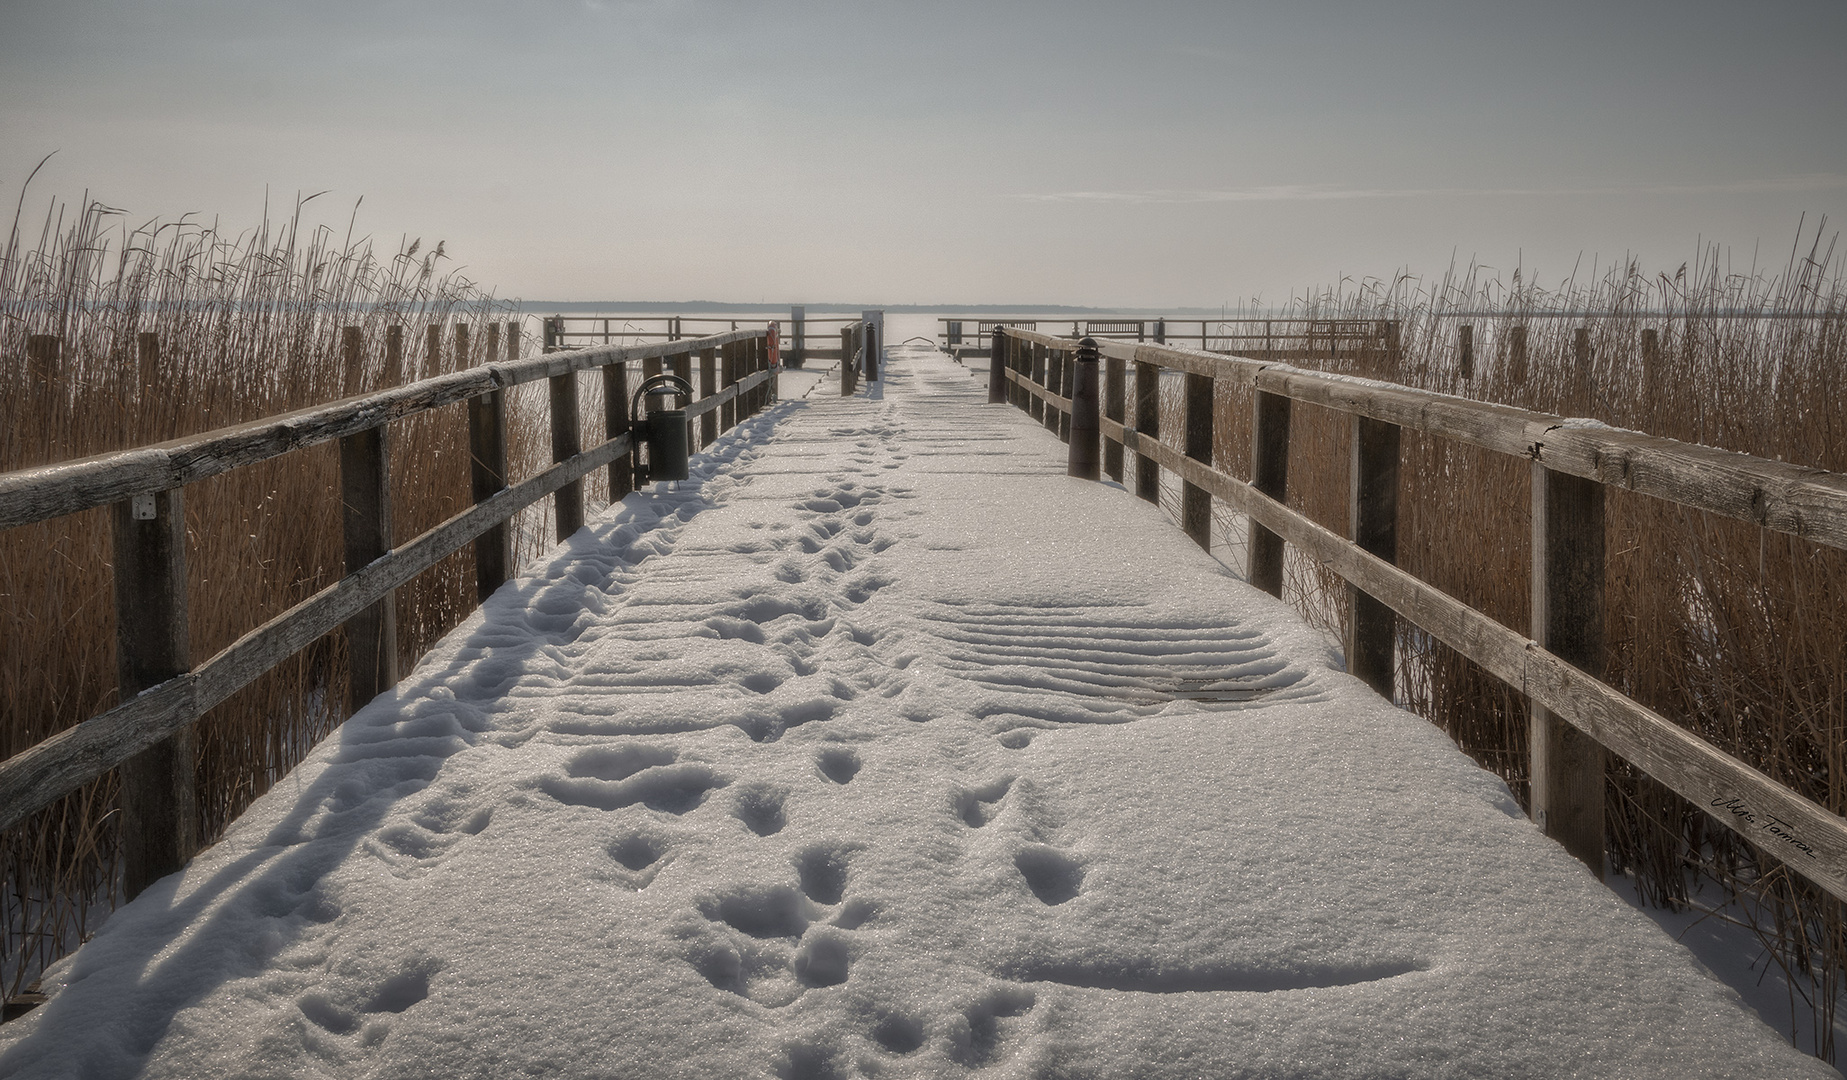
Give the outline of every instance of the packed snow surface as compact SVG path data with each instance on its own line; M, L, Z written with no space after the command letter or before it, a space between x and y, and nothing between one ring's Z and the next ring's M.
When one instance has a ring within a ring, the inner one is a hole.
M1340 670L1325 641L1280 603L1239 583L1152 508L1116 486L1066 478L1061 443L1019 411L985 404L985 384L932 350L895 348L886 383L842 400L827 381L746 424L696 461L693 480L629 497L493 597L390 694L364 708L186 870L149 889L45 980L51 1001L0 1031L0 1075L11 1077L1083 1077L1766 1077L1836 1075L1776 1037L1669 938L1533 829L1503 786L1423 721L1393 708Z

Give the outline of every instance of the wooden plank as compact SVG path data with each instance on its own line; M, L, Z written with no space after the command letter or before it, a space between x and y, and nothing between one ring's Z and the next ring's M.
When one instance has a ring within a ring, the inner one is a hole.
M1009 370L1005 376L1020 387L1031 399L1040 403L1042 407L1050 411L1067 410L1072 406L1070 400L1040 385L1027 373Z
M1388 563L1396 562L1401 431L1400 427L1358 415L1351 420L1349 516L1352 540L1362 549ZM1355 586L1349 585L1350 612L1346 640L1348 670L1388 700L1394 700L1396 616L1390 609Z
M1134 452L1147 454L1252 517L1404 617L1701 808L1735 832L1783 858L1790 867L1837 898L1847 901L1847 821L1719 750L1523 636L1238 481L1132 430L1124 431L1125 444Z
M1594 481L1551 471L1536 462L1532 467L1531 600L1533 640L1556 656L1595 677L1603 677L1605 660L1605 489ZM1603 748L1577 728L1562 722L1539 702L1529 702L1530 802L1532 820L1601 878L1605 869L1605 764Z
M1286 396L1254 390L1251 452L1253 473L1252 487L1279 502L1286 502L1288 464L1293 401ZM1248 526L1248 580L1254 586L1278 598L1282 596L1284 561L1284 541L1279 536L1252 517Z
M339 440L345 573L351 574L386 554L391 549L392 533L389 469L390 443L388 426L382 425ZM348 707L349 715L398 683L394 597L389 592L344 623L348 651Z
M191 666L187 612L186 537L183 493L178 488L125 500L112 508L114 585L117 631L118 700L131 701L148 689L184 673ZM118 804L122 815L121 836L125 893L131 899L158 879L180 869L197 848L198 809L195 790L196 734L187 728L158 741L140 745L133 757L124 756Z
M1187 457L1210 465L1212 455L1214 380L1210 376L1188 373L1186 377L1184 407L1184 449ZM1183 480L1182 490L1181 523L1183 531L1204 549L1210 550L1211 496L1207 489Z

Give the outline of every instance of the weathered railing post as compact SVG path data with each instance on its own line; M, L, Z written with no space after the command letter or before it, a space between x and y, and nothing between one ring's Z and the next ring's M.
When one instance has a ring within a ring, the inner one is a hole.
M343 375L343 396L351 396L361 393L365 388L363 338L362 328L358 326L344 326L342 331Z
M801 368L805 362L805 306L794 304L791 308L791 332L787 350L783 360L789 368Z
M158 391L157 385L159 378L159 340L156 332L141 332L137 334L138 384L139 392L144 398Z
M1458 368L1460 378L1464 380L1472 379L1474 372L1473 324L1462 324L1457 327L1459 357Z
M605 418L605 440L612 440L631 430L629 391L626 360L602 365ZM634 468L637 452L632 443L628 453L612 460L607 467L610 502L618 502L633 490Z
M1364 550L1390 563L1396 563L1401 430L1397 425L1361 416L1353 417L1350 464L1350 520L1352 540ZM1347 670L1390 701L1394 699L1395 681L1394 651L1396 615L1388 606L1350 584L1351 617L1347 639Z
M1189 372L1186 376L1184 412L1185 417L1184 450L1186 456L1209 465L1212 461L1214 381L1212 377ZM1181 516L1183 531L1204 549L1210 551L1211 496L1209 492L1188 482L1183 482Z
M728 342L721 346L720 357L722 389L730 389L738 380L737 342ZM738 403L734 398L721 406L721 428L728 431L738 422Z
M1134 427L1140 437L1155 440L1159 437L1159 369L1152 363L1136 360L1135 390L1136 408ZM1138 454L1136 464L1136 494L1141 498L1152 503L1159 503L1159 464L1147 454Z
M432 324L426 328L425 359L422 377L429 378L441 373L442 329L441 324Z
M702 399L712 397L717 391L717 349L708 346L700 352L700 369L699 392ZM718 430L718 416L709 410L700 417L700 449L710 445L716 440Z
M1658 331L1654 328L1644 328L1641 333L1642 367L1643 380L1642 401L1656 402L1659 387L1660 365L1660 348Z
M386 387L395 387L404 384L404 370L403 329L401 325L394 324L387 327L386 334L386 355L383 382Z
M1006 403L1009 399L1010 382L1005 375L1007 359L1004 328L995 326L990 337L988 396L988 403Z
M1523 323L1509 328L1509 372L1511 381L1517 384L1523 384L1526 378L1528 365L1527 328Z
M471 464L471 495L477 506L507 486L507 425L506 392L503 388L469 399L468 410ZM510 530L504 521L492 526L474 540L478 601L483 602L510 578L513 565ZM468 327L457 323L454 335L456 370L468 365Z
M1126 393L1125 362L1121 357L1112 356L1105 360L1103 400L1103 414L1119 424L1126 420ZM1124 477L1124 451L1122 442L1106 438L1103 443L1103 470L1113 480L1120 484Z
M582 451L577 374L575 370L549 377L552 462L560 464ZM585 520L583 489L583 481L580 477L558 489L554 496L557 541L562 542L582 528Z
M388 553L392 545L389 467L390 443L388 425L382 424L339 439L345 571L350 575ZM398 680L394 597L390 592L344 623L348 652L348 709L354 713L374 698L392 688Z
M1252 486L1259 492L1282 503L1286 501L1292 401L1288 396L1253 389ZM1278 598L1282 596L1284 560L1284 540L1252 518L1248 528L1248 579L1252 585Z
M505 327L504 354L506 361L511 362L519 360L520 332L520 323L516 320L506 320Z
M1605 493L1597 481L1552 471L1536 461L1532 466L1532 637L1541 646L1594 677L1604 677ZM1530 802L1533 821L1601 878L1604 867L1605 754L1594 740L1534 702L1529 702Z
M1099 359L1097 344L1094 339L1087 337L1081 341L1074 358L1065 365L1071 372L1069 397L1071 401L1067 463L1067 474L1082 479L1096 480L1100 478Z
M180 488L132 497L113 506L113 564L117 633L118 700L125 702L149 688L190 669L187 611L184 506ZM121 767L120 805L125 894L130 900L155 881L181 868L197 847L198 811L195 789L196 727L188 724L160 743L134 756Z

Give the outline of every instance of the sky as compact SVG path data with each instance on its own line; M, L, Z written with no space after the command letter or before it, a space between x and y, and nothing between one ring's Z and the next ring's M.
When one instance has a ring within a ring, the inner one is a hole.
M53 197L101 199L137 222L195 212L236 231L319 191L310 214L394 248L404 236L444 242L452 267L505 298L895 304L1018 303L1137 307L1263 306L1308 289L1406 272L1427 279L1472 262L1548 284L1625 257L1667 271L1718 243L1736 268L1783 266L1804 222L1847 220L1847 6L1836 0L1648 3L1000 2L742 2L738 0L319 0L312 4L251 0L0 0L0 193L16 197L40 158L55 153L24 194L33 222Z

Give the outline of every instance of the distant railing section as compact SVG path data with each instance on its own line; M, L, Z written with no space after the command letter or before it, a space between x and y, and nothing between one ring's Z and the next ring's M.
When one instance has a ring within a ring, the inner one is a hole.
M1847 820L1714 746L1604 682L1605 491L1612 486L1847 550L1847 476L1581 421L1370 380L1329 376L1281 364L1133 341L1059 338L1019 327L993 326L998 359L989 365L989 399L1021 408L1069 443L1068 472L1131 484L1138 497L1158 502L1162 468L1181 478L1181 528L1209 550L1214 497L1248 517L1248 581L1280 598L1285 542L1346 580L1352 598L1345 631L1348 670L1391 699L1398 617L1449 646L1529 699L1531 812L1543 829L1601 874L1604 860L1605 752L1615 753L1839 899L1847 900ZM1530 636L1504 625L1396 566L1402 429L1531 461L1532 621ZM1327 529L1286 505L1292 405L1298 400L1350 415L1349 536ZM1251 478L1241 479L1213 466L1215 385L1223 379L1251 390ZM1163 371L1184 375L1184 424L1178 432L1162 432L1158 392Z
M550 494L561 542L585 524L583 476L606 465L612 501L632 491L638 447L630 426L630 363L639 363L643 379L670 370L690 383L698 366L698 396L685 407L691 447L702 447L772 402L778 368L779 326L771 325L641 346L566 347L518 359L517 324L508 325L506 360L164 443L0 475L0 530L111 505L120 704L0 761L0 831L113 768L124 767L121 801L127 895L182 866L196 845L192 724L205 712L330 631L344 630L349 648L349 700L355 709L397 683L393 591L453 552L474 544L478 601L490 595L514 573L508 519ZM344 531L346 576L199 663L191 662L187 628L185 487L206 478L337 439ZM396 548L391 535L389 428L393 421L450 405L465 405L472 465L472 507ZM519 483L509 483L507 389L542 379L549 383L552 466ZM605 401L605 437L591 448L582 447L577 374L600 370ZM347 332L349 366L364 367L358 329Z
M715 315L553 315L543 319L545 350L596 345L619 345L677 341L696 336L750 330L766 330L771 324L784 324L779 317ZM782 360L787 367L799 368L809 359L841 359L840 351L830 344L817 347L811 344L811 336L827 342L834 330L875 317L879 312L865 312L860 315L809 316L802 305L791 306L782 343Z
M939 347L961 357L990 355L993 328L1008 327L1031 331L1061 332L1068 327L1070 336L1171 345L1190 345L1204 351L1274 360L1329 359L1381 360L1395 367L1400 355L1401 321L1390 319L1240 318L1194 319L1105 317L1088 319L1005 318L997 319L970 319L952 316L939 318Z

